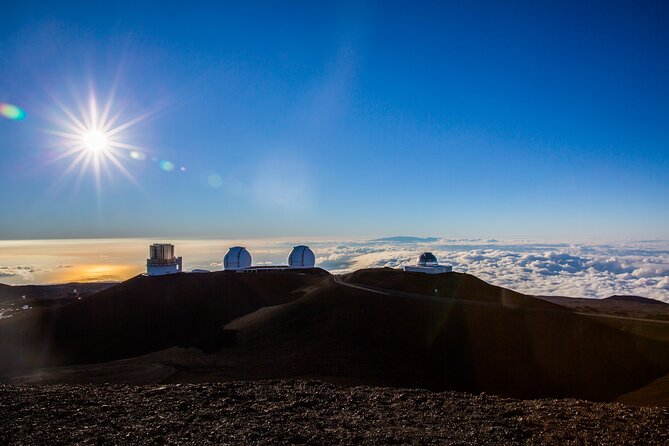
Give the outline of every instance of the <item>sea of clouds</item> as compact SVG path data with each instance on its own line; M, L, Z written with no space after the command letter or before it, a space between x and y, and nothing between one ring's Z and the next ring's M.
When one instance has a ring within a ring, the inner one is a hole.
M492 284L529 294L600 298L616 295L639 295L669 302L669 241L664 240L606 243L578 243L481 239L450 239L402 237L371 240L197 240L173 239L178 255L183 255L185 269L202 268L212 270L222 270L222 259L228 247L237 245L246 246L252 254L254 264L274 265L286 263L286 258L292 247L298 244L308 244L317 256L317 265L333 273L343 273L363 268L378 267L395 268L414 263L421 252L429 251L436 255L441 264L452 264L454 271L472 274ZM10 242L0 243L0 283L20 284L31 283L60 283L79 280L123 280L145 271L146 249L151 240L137 239L111 239L107 240L81 240Z
M424 251L430 251L438 257L441 264L452 264L454 271L472 274L492 284L535 295L556 295L578 297L602 298L617 294L631 294L658 299L669 302L669 241L644 241L594 244L556 243L529 241L510 241L471 239L415 239L407 237L383 239L366 242L339 243L335 242L311 245L317 255L318 265L336 274L362 268L377 267L398 267L415 262L418 255Z

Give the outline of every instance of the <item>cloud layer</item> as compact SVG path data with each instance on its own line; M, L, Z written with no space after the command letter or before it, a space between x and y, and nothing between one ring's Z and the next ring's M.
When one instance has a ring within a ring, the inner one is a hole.
M221 261L228 247L237 245L246 246L252 254L254 264L285 264L287 255L294 245L309 244L317 255L317 265L336 274L369 267L397 267L414 263L421 252L432 251L443 264L451 264L455 271L470 273L490 283L529 294L600 298L616 294L633 294L669 302L669 241L646 241L604 244L531 241L510 241L471 239L450 239L395 237L388 239L366 240L214 240L174 240L178 254L184 257L185 269L201 268L213 270L222 269ZM0 283L53 283L101 278L103 273L106 280L124 280L145 270L146 247L153 240L131 239L97 240L21 241L0 242Z
M408 243L385 241L315 247L319 265L334 272L344 272L360 268L377 267L397 267L414 262L420 252L431 251L438 257L441 263L452 265L455 271L470 273L493 284L530 294L601 298L616 294L633 294L663 300L669 302L669 242L659 241L610 244L583 244L516 242L507 242L495 240L468 240L444 240L426 243Z

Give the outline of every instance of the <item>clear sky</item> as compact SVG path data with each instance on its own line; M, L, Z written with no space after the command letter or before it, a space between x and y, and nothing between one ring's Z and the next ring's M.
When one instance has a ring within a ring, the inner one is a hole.
M669 238L669 2L348 2L238 2L49 2L14 1L0 5L0 102L24 109L23 120L5 106L0 125L0 239L112 237L345 237L397 235L642 239ZM99 116L113 93L108 117L119 116L110 128L141 117L113 135L105 135L102 149L90 143L90 97L96 97ZM83 130L71 131L74 118L82 122ZM98 176L93 165L99 157L101 166Z

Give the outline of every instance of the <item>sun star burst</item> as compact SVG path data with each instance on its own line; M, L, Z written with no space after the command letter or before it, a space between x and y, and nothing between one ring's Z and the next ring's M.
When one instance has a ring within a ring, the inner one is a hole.
M131 153L142 153L141 149L137 146L128 142L126 131L147 117L147 114L119 123L121 112L112 113L113 103L113 93L107 100L103 109L99 112L95 95L91 93L86 106L79 106L80 114L76 114L59 102L59 113L55 119L56 129L46 131L57 138L55 144L57 151L49 161L51 163L63 160L71 160L62 172L59 181L78 169L77 187L82 177L87 173L92 173L98 195L101 188L101 178L103 172L111 177L111 169L115 169L123 174L128 180L137 185L136 181L123 163Z

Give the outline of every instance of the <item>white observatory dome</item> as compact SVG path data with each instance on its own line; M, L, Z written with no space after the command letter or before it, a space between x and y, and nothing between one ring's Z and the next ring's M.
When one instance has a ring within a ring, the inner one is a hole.
M307 246L301 245L293 248L293 249L288 258L288 263L291 268L313 268L315 265L315 256L312 250Z
M238 270L250 267L252 262L252 259L250 254L245 247L231 247L227 253L224 258L224 270Z

